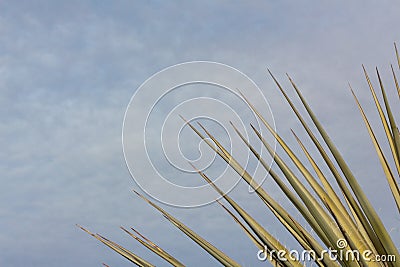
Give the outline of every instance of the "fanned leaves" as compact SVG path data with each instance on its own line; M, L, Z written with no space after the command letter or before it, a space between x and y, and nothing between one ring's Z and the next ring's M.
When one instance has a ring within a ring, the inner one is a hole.
M391 189L394 198L400 213L400 193L398 185L392 172L389 165L387 160L378 142L376 137L366 116L364 111L361 106L358 100L353 91L352 92L361 113L369 134L373 143L377 153L383 169Z
M393 267L400 266L395 262L383 262L375 260L381 255L390 255L398 261L400 257L399 253L389 233L359 183L362 179L356 178L345 160L292 79L287 75L289 81L300 100L313 125L308 125L305 119L276 78L267 70L302 126L323 160L321 164L293 131L294 136L304 155L308 166L303 161L267 121L251 102L241 93L244 100L262 122L264 127L269 131L290 160L291 164L278 154L255 127L250 124L255 134L266 149L283 176L268 166L264 157L257 151L232 122L232 126L245 145L268 173L305 220L308 225L302 225L272 197L222 145L204 126L198 123L196 127L182 118L190 128L236 172L255 192L260 199L282 225L305 250L314 251L313 260L320 266L348 266L352 267L367 266L379 267L384 266ZM376 152L385 176L391 190L395 203L400 213L400 189L398 181L400 173L400 133L378 69L376 70L381 96L381 100L375 90L364 66L362 66L366 80L378 113L390 150L390 158L385 152L372 127L363 108L352 89L351 90ZM224 211L235 221L258 250L283 251L288 255L289 251L283 244L236 202L222 191L204 172L196 169L199 175L224 198L218 202ZM136 194L157 210L169 221L224 266L240 266L239 264L152 201L135 191ZM181 262L134 229L120 228L141 244L173 266L184 266ZM83 230L138 266L153 266L152 264L121 246L98 234L94 234L79 226ZM357 251L361 254L370 252L371 261L367 261L364 257L349 260L345 258L332 259L325 253L328 248L333 248L345 254ZM283 259L274 254L268 258L274 266L304 266L301 261L288 257ZM400 99L400 89L394 68L391 64L394 86ZM400 70L400 57L395 43L396 61ZM313 237L305 227L311 227L319 238ZM325 149L316 136L321 136L329 151ZM340 191L335 191L334 182L338 185ZM330 173L324 173L324 167L328 167ZM345 241L346 246L341 246L338 241ZM222 201L227 202L229 207L225 206ZM395 172L390 166L395 165ZM296 171L303 177L295 175ZM311 128L316 128L315 133Z
M218 261L225 266L229 266L234 267L240 266L240 265L224 253L203 238L188 227L175 218L153 202L148 199L139 193L135 191L134 192L149 204L156 209L168 220L173 224L180 230L195 242L199 245Z

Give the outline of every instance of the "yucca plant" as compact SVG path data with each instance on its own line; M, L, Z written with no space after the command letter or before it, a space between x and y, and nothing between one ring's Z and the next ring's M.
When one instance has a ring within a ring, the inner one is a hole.
M234 129L254 156L265 169L290 201L300 213L308 225L303 225L289 213L265 190L209 131L200 124L194 125L186 121L187 125L239 175L255 192L268 209L272 211L276 218L290 233L318 266L400 266L400 256L393 240L378 214L361 188L359 181L354 175L343 157L308 104L293 80L288 76L289 81L311 120L313 125L308 125L305 119L275 77L268 71L323 160L324 167L310 154L308 149L293 131L294 136L308 161L307 166L294 151L266 120L263 116L241 92L243 98L262 122L264 127L270 132L291 161L284 160L272 147L255 127L251 126L254 132L274 160L280 172L271 169L264 159L237 128L231 123ZM373 86L366 70L363 65L364 74L382 124L390 150L390 156L385 154L357 97L350 87L384 172L398 210L392 211L398 215L400 211L400 190L399 186L400 164L400 135L378 68L376 73L379 84L380 97ZM229 196L222 191L206 174L193 166L200 176L216 190L222 197L218 202L226 212L238 225L255 245L274 266L304 266L302 259L294 257L284 245ZM210 243L152 201L139 193L134 192L141 198L157 210L169 221L211 255L224 266L240 266L237 262ZM134 229L121 229L141 244L173 266L185 266L180 261ZM130 261L138 266L153 266L150 262L112 241L98 234L94 234L80 226L85 231ZM394 84L400 99L400 90L395 69L391 66ZM395 48L398 66L400 69L400 57L395 43ZM305 228L310 226L318 237L311 235ZM322 139L325 145L317 139L318 134ZM323 171L328 166L330 174ZM304 185L301 179L305 179L308 184ZM296 172L301 174L303 178L297 177ZM329 252L336 251L335 257ZM311 131L313 126L317 131Z

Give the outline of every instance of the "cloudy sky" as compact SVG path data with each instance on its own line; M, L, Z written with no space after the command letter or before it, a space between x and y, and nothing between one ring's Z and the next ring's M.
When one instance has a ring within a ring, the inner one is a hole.
M269 67L289 90L284 73L291 74L345 156L400 247L399 218L392 212L395 208L371 143L347 86L350 81L376 127L380 125L360 68L363 63L372 74L375 65L381 69L393 102L397 100L389 74L389 63L395 61L393 41L400 43L398 28L400 8L399 1L315 1L306 5L288 1L170 1L34 1L0 1L0 170L0 266L100 266L103 261L111 266L129 266L129 263L74 226L78 223L121 243L158 265L163 265L157 257L150 254L118 229L120 225L134 227L190 266L215 266L216 262L132 193L133 188L140 190L127 169L122 150L121 137L124 114L132 95L146 79L165 68L182 62L200 60L220 62L231 66L246 74L258 84L270 104L278 131L295 147L290 128L303 133L266 72ZM257 266L256 250L234 223L216 204L193 209L165 207L173 214L245 266ZM296 246L293 241L254 195L249 195L245 186L240 184L231 194L285 244ZM284 205L291 208L279 193L272 189L272 193ZM265 188L268 192L273 183L267 181ZM231 114L226 114L224 123L228 123ZM144 159L138 155L137 162Z

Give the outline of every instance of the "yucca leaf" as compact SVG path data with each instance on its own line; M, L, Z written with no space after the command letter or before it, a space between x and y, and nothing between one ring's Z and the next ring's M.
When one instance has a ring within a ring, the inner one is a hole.
M271 156L273 157L275 161L284 173L289 182L308 208L314 213L318 213L319 223L321 225L333 225L334 222L316 200L298 179L279 156L277 156L276 152L272 153L270 152ZM304 166L297 158L283 140L269 124L253 105L248 101L246 97L242 94L242 96L248 104L260 119L266 127L288 154L289 156L303 174L305 174L309 177L311 176ZM333 246L335 246L336 241L341 238L341 234L339 230L334 227L330 228L326 227L322 228ZM253 129L256 133L265 146L269 146L258 131L251 125ZM317 187L321 187L317 184L314 184Z
M148 199L139 193L135 191L135 193L153 207L163 214L162 215L178 228L180 230L199 245L218 261L225 266L239 267L240 265L220 250L189 228L164 210L153 202Z
M364 111L359 102L353 90L351 90L361 114L366 126L371 139L373 143L377 153L388 182L394 198L399 211L400 213L400 191L397 183L395 179L388 163L379 144L373 131L366 116Z
M316 200L307 192L304 197L300 196L310 210L313 215L317 221L317 224L321 225L322 229L325 234L329 234L332 236L327 236L331 247L337 247L336 241L340 239L342 236L338 228L337 227L337 231L334 227L334 222L329 216L322 208ZM247 183L257 192L264 201L271 202L276 202L269 197L266 193L252 178L241 166L229 153L202 125L199 122L198 124L212 140L218 148L216 151L238 174L242 176ZM359 266L354 262L348 262L344 265L349 266ZM287 167L286 171L284 171L285 175L294 175ZM297 179L297 186L307 191ZM251 125L254 131L256 129ZM345 250L349 249L349 247L346 247ZM195 127L188 124L193 128Z
M332 191L332 199L326 198L322 198L325 205L335 220L340 229L347 239L348 243L353 244L353 249L356 249L361 252L368 251L372 251L375 258L378 254L372 242L366 233L366 232L359 230L364 230L363 228L359 229L355 223L351 220L349 215L342 204L340 199L337 196L331 187ZM296 139L299 143L306 156L320 179L323 183L327 183L325 186L329 188L330 186L323 174L316 163L300 140L293 131L292 131ZM377 265L381 265L381 263L376 263ZM365 261L364 264L368 264ZM327 196L330 197L330 194Z
M394 81L398 94L398 95L400 99L400 87L396 76L393 68L393 66L391 63L390 67L391 65L391 69Z
M344 206L329 182L315 161L310 154L305 146L300 139L292 129L291 131L295 138L298 143L309 161L317 176L321 182L327 195L332 201L336 203L343 213L348 215L346 208ZM349 218L350 220L350 215Z
M153 265L142 258L133 253L121 246L117 244L98 234L91 233L90 231L79 225L77 225L78 227L104 244L136 265L142 267L154 267L154 265Z
M385 250L384 254L388 254L395 255L396 258L400 258L398 251L385 227L384 227L383 223L360 186L346 162L341 154L334 144L331 140L329 136L307 103L299 90L296 87L295 90L306 110L331 152L347 180L361 206L363 211L368 219L373 229L376 234L376 238L379 239L379 242L375 242L381 244ZM379 244L375 245L379 247Z
M297 178L293 173L276 153L269 152L284 173L286 177L302 200L310 210L314 210L313 213L318 212L320 219L319 224L332 226L328 228L323 228L324 231L331 243L335 246L335 241L341 238L342 233L333 226L334 223L327 213L322 208L319 204ZM320 186L301 162L283 140L248 100L242 95L245 100L285 151L298 168L320 198L327 198L325 191ZM363 252L370 249L367 243L363 238L348 215L343 214L333 201L328 198L332 207L337 216L351 236L350 242L352 246ZM253 126L252 127L260 138L262 137ZM378 266L380 264L373 263L369 264ZM262 143L266 144L265 139Z
M204 172L198 171L201 176L205 180L225 199L247 224L253 231L262 242L270 249L277 251L285 251L287 256L290 252L274 237L267 231L252 217L239 205L231 198L227 195L221 190L210 180ZM286 266L304 266L296 260L288 258L287 261L280 263Z
M162 248L161 248L154 243L149 239L147 238L138 231L131 227L130 229L134 232L141 238L149 244L152 245L152 246L157 248L161 251L163 251Z
M219 150L215 152L222 151L218 154L250 185L264 202L266 203L268 207L273 207L272 211L275 215L277 213L279 214L278 218L286 218L282 222L285 226L293 220L289 214L272 198L259 186L247 172L228 152L201 124L199 124L210 138L212 139L219 149ZM317 230L320 224L316 221L316 228ZM330 246L334 246L336 243L329 243ZM322 238L324 238L324 234L321 234ZM314 219L315 215L310 216ZM296 226L291 225L292 228ZM319 251L317 247L317 251Z
M211 146L229 165L254 189L257 194L271 209L274 214L279 214L278 218L285 218L281 222L286 226L287 222L290 224L293 219L282 207L263 190L243 168L213 136L199 123L199 125L216 145L219 148L217 149L213 146ZM206 139L203 135L189 123L187 123L201 138ZM319 248L312 247L317 250L316 251L320 252ZM318 225L318 223L315 224Z
M353 215L354 221L355 219L355 224L358 230L364 238L374 254L377 255L381 255L377 249L376 246L370 238L370 237L366 230L363 226L362 223L351 205L345 195L344 198L349 207L350 211ZM384 250L382 246L381 245L381 249Z
M359 222L358 227L361 233L368 233L368 235L364 235L368 243L372 243L371 238L380 244L380 242L364 214L345 183L342 177L320 143L319 142L301 115L280 84L273 75L269 69L268 72L272 78L280 91L285 98L288 103L298 119L318 150L334 177L338 184L341 191L345 198L354 219ZM293 87L297 90L297 87L291 78L288 74L286 74L289 80ZM383 253L385 252L381 244L380 246L381 250L379 250ZM327 190L331 190L328 187Z
M368 236L366 232L360 230L364 230L364 228L358 228L356 224L351 220L349 215L335 192L316 163L304 145L292 129L292 132L299 144L321 181L325 188L327 188L328 195L331 199L322 198L323 201L340 228L343 234L347 235L349 240L363 240L368 249L373 251L376 256L378 254L374 247L373 243ZM347 215L345 222L337 217L341 215L337 213L341 213ZM347 234L354 232L358 232L356 236ZM335 208L339 208L339 210L335 212ZM348 228L345 224L349 224ZM357 215L354 217L358 219Z
M346 242L349 243L351 238L349 234L348 234L338 218L336 217L334 212L331 210L331 206L329 206L329 204L325 199L323 200L326 204L328 209L333 215L334 219L337 223L342 232L345 233L346 238ZM360 265L360 267L367 266L371 266L371 260L368 260L363 257L360 257L359 260L356 259ZM384 267L388 266L386 263L374 260L377 258L373 259L372 262L374 262L374 265L376 265ZM373 247L371 247L369 251L373 252L375 251Z
M215 201L229 214L240 227L246 234L249 238L256 246L259 250L265 250L265 246L249 229L240 221L238 217L237 217L226 207L218 200ZM274 266L284 266L284 264L283 264L272 255L274 257L267 257Z
M360 232L366 232L369 238L376 248L378 252L382 255L387 253L381 241L376 233L372 227L364 212L354 198L353 195L347 186L342 177L336 168L334 164L324 149L310 129L287 95L274 77L271 72L269 72L272 77L275 81L278 87L283 94L306 131L319 151L325 162L334 176L346 200L349 205L349 207L357 221L362 222L357 226L360 228ZM287 76L291 84L295 91L299 94L300 92L296 85L289 75L287 73ZM303 104L306 108L307 112L311 113L314 116L311 109L307 110L308 105L307 104L300 94L300 99L303 99ZM329 137L325 132L326 136L325 137L330 141ZM322 126L321 125L321 129L324 133ZM332 143L333 149L335 145ZM339 157L341 157L339 152Z
M310 210L326 235L332 247L337 247L336 241L344 237L342 232L332 219L319 204L315 198L310 193L302 184L296 176L279 156L276 152L274 153L269 145L257 130L253 126L253 129L260 138L270 153L274 160L282 171L289 182L293 187L304 203ZM352 237L349 243L353 247L359 249L359 251L364 251L368 249L367 244L363 240L363 238L359 235L357 230L351 227L346 219L332 202L330 201L332 206L335 208L335 212L346 227ZM350 266L356 266L356 263L352 262L343 262ZM340 250L347 251L350 247L338 248ZM370 266L379 266L379 264L371 263Z
M400 168L399 170L400 164L399 154L400 150L400 137L398 133L398 129L392 112L387 97L378 69L376 67L376 70L383 98L391 129L391 136L389 136L393 139L394 143L394 149L392 150L392 154L395 161L398 173L399 176L400 174Z
M140 243L151 251L165 260L174 266L183 267L185 266L175 258L168 253L152 242L149 242L149 239L143 240L129 231L123 227L120 227L121 229L132 237Z
M258 249L263 250L264 248L264 244L260 241L258 237L253 234L240 220L236 215L234 215L232 211L231 211L223 204L218 200L215 201L229 214L240 227L246 234L249 238L256 246Z
M368 84L372 95L379 114L383 127L389 143L396 166L398 173L400 173L400 163L398 158L397 149L394 139L392 135L391 127L389 127L389 125L386 119L385 115L376 95L376 94L369 77L364 66L363 67L364 73ZM378 69L376 69L379 81L382 91L382 92L385 96L385 93L383 89L383 85L379 74ZM394 123L394 119L391 113L390 113L391 117L389 117L391 120L392 127L393 127L397 128L395 124ZM390 111L389 104L386 98L385 105L386 103L386 107Z
M348 233L343 226L336 216L328 202L327 203L326 199L321 200L323 201L329 211L332 215L340 230L344 233L345 239L344 239L347 243L351 243L351 238ZM361 259L357 261L360 267L365 266L363 265L368 266L364 258L361 257ZM381 265L382 264L376 263L377 265ZM357 249L353 247L352 249Z
M316 232L327 246L331 245L327 239L325 234L318 223L310 212L303 204L283 182L281 178L269 167L257 151L253 147L244 137L231 121L232 126L239 136L252 152L259 161L266 171L268 171L271 176L288 198L292 202L296 208L303 216ZM326 256L319 253L323 250L319 243L302 227L299 223L289 216L286 217L291 221L281 221L285 218L280 219L280 220L296 238L303 247L307 250L307 246L309 246L317 253L319 257L322 256L325 264L333 264ZM270 150L273 151L271 147L269 147Z

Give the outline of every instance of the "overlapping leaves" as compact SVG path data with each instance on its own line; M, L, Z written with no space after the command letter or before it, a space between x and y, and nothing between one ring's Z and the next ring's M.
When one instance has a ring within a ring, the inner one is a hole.
M263 144L275 162L281 174L269 167L266 162L237 128L232 124L244 144L267 171L288 199L296 208L318 237L314 237L275 200L253 178L245 169L221 144L209 131L200 124L196 125L186 122L200 138L206 142L256 193L258 197L305 250L314 251L313 259L320 266L399 266L400 255L390 235L378 214L361 188L359 181L354 175L350 168L292 79L288 76L289 81L314 125L308 125L305 119L276 78L269 72L273 79L323 160L321 167L297 135L293 133L307 161L307 165L264 118L260 112L241 94L243 98L273 136L290 160L290 164L274 151L271 146L256 128L251 126L255 134ZM400 164L400 134L378 68L376 72L380 90L379 97L364 66L363 68L365 77L382 124L390 150L390 155L386 155L370 123L364 110L352 89L353 94L380 162L386 180L389 186L398 209L396 213L400 213L400 191L399 186ZM263 249L288 252L288 248L284 246L231 197L227 195L204 173L197 170L200 176L216 190L227 204L225 205L218 201L223 209L239 226L259 250ZM170 222L224 266L240 266L236 261L214 246L159 206L137 192L138 196L157 210ZM183 266L185 265L134 229L122 229L141 244L173 266ZM98 234L93 234L81 227L85 231L112 249L138 266L153 266L152 264L123 247ZM370 251L372 261L367 261L362 257L357 260L340 259L335 261L322 252L328 248L332 248L346 252L357 250L361 253ZM304 266L301 262L290 257L283 259L273 254L269 259L274 266ZM393 255L397 262L381 262L373 260L381 255ZM395 69L391 66L394 85L400 98L400 90ZM338 246L337 240L346 240L347 247ZM328 150L318 141L317 134L321 137ZM395 46L398 65L400 69L400 57ZM329 173L322 172L325 166L328 167ZM307 180L308 186L303 184L302 179ZM335 191L335 182L340 191ZM302 177L298 177L295 173L300 173ZM296 171L288 166L295 166ZM313 126L317 131L312 131Z

